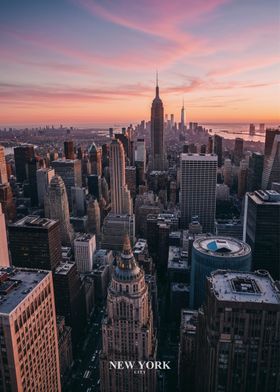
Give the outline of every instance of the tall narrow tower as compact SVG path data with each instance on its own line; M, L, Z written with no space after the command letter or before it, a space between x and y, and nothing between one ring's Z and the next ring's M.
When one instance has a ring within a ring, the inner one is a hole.
M151 144L152 152L151 150L152 170L165 170L165 159L164 136L164 111L163 104L159 96L158 76L156 82L156 95L152 103L151 112Z
M110 145L110 182L111 194L112 212L115 214L132 214L132 204L130 194L126 184L125 165L125 154L123 144L117 139L113 139Z
M61 177L56 175L51 179L49 187L48 192L45 197L45 201L44 205L45 209L45 217L52 219L59 220L60 224L61 239L62 245L67 246L71 245L73 237L73 231L72 227L70 223L70 219L68 201L65 185Z
M185 114L184 99L183 102L181 110L181 120L180 127L183 132L185 128Z
M153 369L146 369L145 367L143 372L139 371L139 361L143 362L154 361L156 356L156 340L153 325L153 316L147 283L145 283L144 271L140 269L134 257L131 247L128 235L125 235L124 239L123 250L115 268L113 274L111 284L108 291L107 304L107 314L103 321L102 330L102 350L100 356L100 364L101 392L143 392L147 391L152 392L156 392L156 371ZM130 361L132 364L132 368L122 370L117 368L119 361Z

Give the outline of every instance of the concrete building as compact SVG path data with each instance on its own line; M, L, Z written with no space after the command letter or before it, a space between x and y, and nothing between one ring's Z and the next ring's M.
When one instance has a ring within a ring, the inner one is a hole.
M154 333L152 308L149 299L149 293L148 286L145 282L144 273L137 264L134 258L128 236L126 236L124 241L123 250L117 261L117 265L114 270L112 280L108 291L107 304L107 312L102 324L102 348L100 356L100 380L101 392L123 392L130 391L137 392L156 392L156 371L152 369L141 374L136 374L136 369L128 369L124 371L119 371L108 366L109 361L121 361L129 359L137 364L137 361L154 361L156 357L156 353L157 341Z
M82 217L85 215L86 209L86 203L87 189L83 187L71 187L71 198L72 214L76 217Z
M126 178L126 182L128 189L130 192L132 197L135 197L137 188L136 168L135 166L134 166L126 166L125 168Z
M204 303L205 297L206 277L210 276L211 272L219 269L223 269L241 271L251 271L251 249L249 245L239 240L229 237L203 236L196 239L193 244L192 251L191 289L190 300L190 307L196 309Z
M168 265L167 271L168 273L168 278L169 282L185 283L189 284L190 280L190 268L188 264L188 252L179 247L173 246L169 246Z
M71 187L82 187L82 180L81 161L77 159L72 160L68 159L61 159L61 158L51 162L51 166L55 171L56 176L60 176L62 179L65 185L67 193L69 204L72 200L71 195Z
M97 175L101 177L102 173L102 150L99 146L98 148L95 143L94 144L93 142L88 151L90 164L91 168L91 174L93 174Z
M133 248L133 253L136 261L140 267L144 270L145 274L153 274L154 272L154 265L153 260L150 256L148 248L148 244L146 239L139 238L135 244Z
M44 204L44 199L45 195L48 191L48 189L51 179L54 177L55 173L54 169L48 168L41 168L36 171L37 182L37 186L38 202L39 206L43 206Z
M196 391L200 392L211 391L237 391L278 392L280 383L280 375L279 371L280 355L279 335L280 331L280 293L270 275L264 271L258 271L254 273L218 270L212 273L207 281L205 306L199 310L197 330Z
M60 225L60 229L61 241L62 245L68 246L71 245L73 238L73 229L70 223L69 207L68 203L68 199L65 186L63 181L61 177L56 174L51 180L49 185L48 192L45 196L44 208L45 212L45 216L50 219L54 219L59 221Z
M125 214L132 215L132 203L130 193L127 186L126 182L125 163L125 155L124 148L121 142L117 139L113 139L110 145L110 178L111 200L111 210L113 214Z
M0 325L1 335L0 372L1 376L0 383L1 390L14 392L23 391L34 391L38 389L53 392L61 392L60 375L59 354L53 284L51 272L9 268L0 270L0 290L1 294L0 307Z
M45 218L41 218L37 216L30 215L25 217L14 223L9 225L9 241L12 264L18 267L33 268L54 271L61 260L60 226L58 221Z
M280 279L280 203L280 194L275 191L260 191L262 190L246 194L244 213L244 225L243 240L247 242L252 249L252 265L254 270L259 269L265 269L270 272L271 276L276 280Z
M236 239L242 240L243 238L243 224L241 220L237 219L217 219L215 223L215 235L219 236L232 237Z
M274 138L272 147L271 152L269 156L265 157L264 167L262 179L262 189L270 189L273 182L279 182L280 180L280 134L276 134Z
M207 154L181 154L180 161L180 199L181 223L183 228L187 228L194 215L198 216L198 219L202 226L204 232L210 232L214 233L214 227L216 207L216 188L217 166L217 155Z
M2 211L2 207L0 202L0 267L6 267L10 266L9 254L7 240L7 234L6 230L5 217Z
M23 183L28 178L26 165L31 159L35 157L34 148L34 146L29 144L23 144L25 145L21 145L14 148L14 157L15 161L16 177L18 182Z
M92 271L93 267L93 255L96 249L96 239L95 235L89 234L81 234L76 237L74 241L74 247L75 261L77 265L77 268L78 272L87 272Z

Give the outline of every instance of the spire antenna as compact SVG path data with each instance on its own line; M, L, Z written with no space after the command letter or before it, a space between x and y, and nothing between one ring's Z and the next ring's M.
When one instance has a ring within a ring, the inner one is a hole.
M159 97L159 93L158 78L158 70L156 70L156 97Z

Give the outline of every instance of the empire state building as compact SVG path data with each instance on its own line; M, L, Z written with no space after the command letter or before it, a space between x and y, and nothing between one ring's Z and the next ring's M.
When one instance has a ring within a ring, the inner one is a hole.
M151 166L152 170L157 170L161 171L165 170L165 159L164 136L164 110L162 101L159 96L159 90L158 81L157 79L156 88L156 95L153 101L151 109L151 146L152 150L151 155Z

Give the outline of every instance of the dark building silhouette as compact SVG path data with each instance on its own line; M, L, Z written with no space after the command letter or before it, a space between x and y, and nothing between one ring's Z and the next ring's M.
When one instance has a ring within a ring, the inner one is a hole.
M102 197L101 184L101 177L95 174L92 174L87 177L88 190L89 194L99 201L100 201L101 197Z
M165 157L164 134L164 110L162 101L159 96L159 88L157 80L156 89L156 95L153 101L151 109L151 168L154 170L165 170Z
M214 137L214 153L217 155L218 159L218 167L220 167L222 166L223 148L222 144L223 142L223 138L220 136L215 134Z
M73 349L75 349L78 341L83 334L86 322L86 308L84 291L82 283L77 270L76 263L69 261L59 263L54 273L54 280L55 302L57 315L64 316L65 320L65 324L72 328L72 337Z
M280 325L279 321L280 313L280 292L271 276L265 271L250 273L218 270L212 273L206 283L206 303L198 312L196 360L196 392L210 392L224 391L239 392L243 391L266 392L279 392L279 370L280 358L279 341Z
M244 223L244 240L251 246L252 252L252 269L266 269L274 279L279 280L280 278L280 198L280 194L276 191L262 191L260 190L253 193L248 193L245 200Z
M64 154L66 159L70 159L73 160L75 159L74 146L74 142L72 141L65 141L64 144Z
M242 138L237 138L235 139L234 152L234 162L237 166L241 160L243 156L243 146L244 142Z
M30 145L26 144L28 145L22 145L14 148L14 155L15 161L16 175L17 181L22 183L24 181L28 179L26 164L33 158L35 157L34 150L34 145Z
M261 189L262 177L264 161L264 155L263 155L259 153L253 153L249 160L248 177L248 191L252 192L256 190Z
M11 256L13 265L19 267L31 268L54 271L61 259L60 225L58 221L53 220L30 215L14 223L9 225L9 237Z
M28 183L29 196L31 200L31 206L37 206L38 204L38 199L37 180L37 171L39 168L39 162L36 158L32 158L27 163L27 173Z

